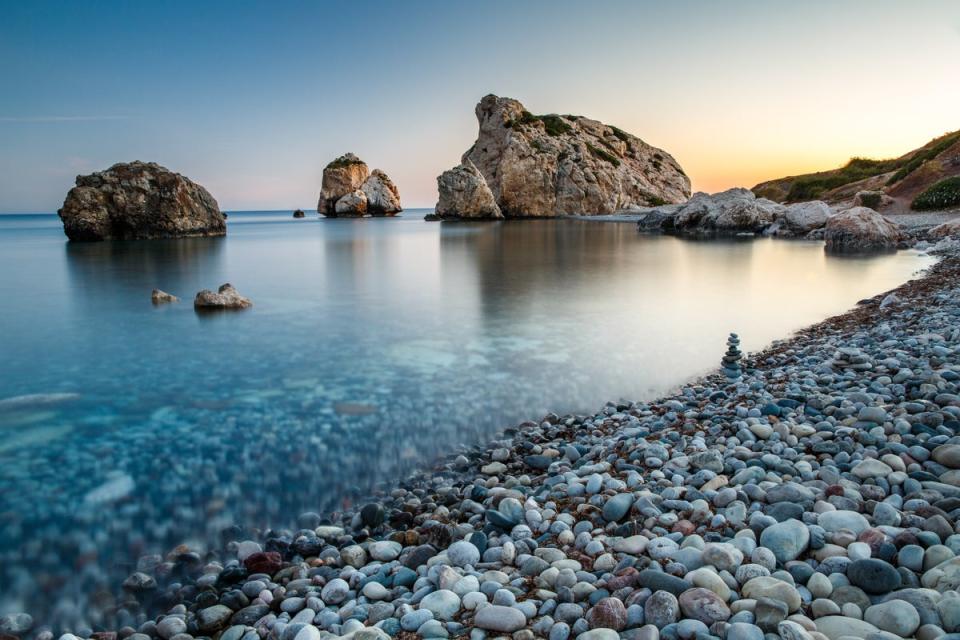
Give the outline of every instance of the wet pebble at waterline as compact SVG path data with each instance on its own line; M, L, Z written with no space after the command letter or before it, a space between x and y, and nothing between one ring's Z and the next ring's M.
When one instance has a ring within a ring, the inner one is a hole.
M185 639L202 636L241 639L307 640L342 635L361 640L415 633L422 637L472 637L629 639L832 640L850 636L880 640L913 637L930 640L960 631L960 540L955 523L960 501L960 289L960 262L948 259L927 278L901 288L898 304L881 311L878 299L743 363L737 380L720 373L655 403L612 403L595 416L552 415L509 431L487 448L465 451L431 473L421 473L371 503L331 520L305 512L297 529L272 529L253 539L238 531L222 553L204 555L183 546L162 557L145 557L130 578L119 612L119 637Z

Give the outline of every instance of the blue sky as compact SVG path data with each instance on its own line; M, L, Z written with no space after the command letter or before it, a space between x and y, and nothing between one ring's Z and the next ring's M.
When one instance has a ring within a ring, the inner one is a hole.
M960 1L747 2L399 2L0 2L0 212L55 211L77 175L133 159L157 161L204 184L226 210L315 207L323 165L348 150L394 177L407 208L434 204L437 174L454 164L477 135L473 106L487 92L519 98L534 112L578 113L615 124L674 154L700 189L713 190L840 163L852 155L897 155L960 125L960 83L956 82L960 57Z

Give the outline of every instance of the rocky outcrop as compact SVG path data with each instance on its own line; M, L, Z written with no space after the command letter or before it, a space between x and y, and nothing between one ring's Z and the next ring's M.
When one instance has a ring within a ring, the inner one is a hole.
M504 217L552 217L562 215L601 215L632 206L645 206L686 201L690 194L690 181L672 156L619 129L585 117L568 115L533 115L517 100L488 95L475 107L480 129L477 141L462 157L462 164L472 163L483 177ZM441 192L439 200L448 202L463 199ZM441 188L456 181L440 182Z
M673 224L674 231L693 234L704 233L759 233L763 231L784 214L782 205L757 197L748 189L736 188L716 194L697 193L676 212Z
M817 229L821 229L833 213L827 204L819 201L805 202L792 205L782 205L766 199L756 197L749 189L735 188L716 194L696 193L687 203L642 209L631 213L640 213L638 228L644 232L655 232L660 231L685 235L718 235L761 234L785 237L802 237Z
M76 186L71 189L58 213L63 223L65 233L70 240L83 241L122 240L198 236L216 236L226 234L226 223L216 201L206 189L188 179L157 164L136 162L115 164L107 170L76 178Z
M293 212L293 218L304 218L306 213L302 210L298 209Z
M956 238L960 238L960 219L954 220L935 226L929 230L928 235L932 240L939 240L950 237Z
M834 213L827 203L820 201L811 201L784 206L783 215L777 219L767 232L771 235L793 237L799 237L804 236L811 232L824 227L827 221Z
M364 182L361 189L367 199L367 212L371 215L376 216L393 215L402 210L398 189L391 179L382 171L376 168Z
M235 288L229 283L225 283L219 287L217 293L206 289L197 293L194 302L195 309L203 311L212 310L244 309L253 305L251 300L239 294Z
M441 174L437 179L440 197L435 209L435 217L439 219L502 219L503 216L488 185L479 171L468 159L462 164Z
M323 171L322 187L318 207L318 212L328 217L361 217L365 215L393 215L401 211L399 192L396 186L384 172L378 169L370 173L367 164L351 153L347 153L328 164Z
M825 225L824 237L827 251L833 253L864 253L895 250L902 236L899 226L875 211L865 207L854 207L832 216Z

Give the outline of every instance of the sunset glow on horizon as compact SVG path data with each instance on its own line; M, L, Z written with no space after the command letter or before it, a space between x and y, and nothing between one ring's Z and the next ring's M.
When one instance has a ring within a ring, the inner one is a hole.
M323 165L348 150L391 174L407 208L434 206L437 174L457 163L477 135L473 106L486 93L515 97L533 113L574 113L615 125L672 154L692 179L694 189L711 192L793 174L835 168L853 156L896 157L960 126L960 3L948 1L742 2L719 3L691 1L665 3L492 2L475 5L428 2L369 2L362 5L314 2L2 3L4 20L0 27L0 63L4 88L0 102L0 212L55 211L77 175L135 159L159 162L204 184L226 210L315 207Z

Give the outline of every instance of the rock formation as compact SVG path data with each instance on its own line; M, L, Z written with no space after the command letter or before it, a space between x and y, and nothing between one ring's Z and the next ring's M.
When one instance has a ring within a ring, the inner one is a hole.
M935 226L929 230L928 235L932 240L939 240L950 237L960 238L960 220L951 220L951 221Z
M384 172L378 169L370 173L366 164L352 153L347 153L328 164L323 171L322 188L318 205L318 212L328 217L361 217L368 214L377 216L394 215L401 210L399 192L396 186Z
M151 296L152 303L156 305L166 303L175 302L180 301L178 297L158 289L153 289Z
M221 212L216 201L206 189L188 179L157 164L136 162L115 164L107 170L76 178L76 186L71 189L58 213L64 225L64 231L70 240L86 241L222 235L226 233L225 216Z
M827 251L833 253L860 253L895 250L902 236L899 226L873 210L865 207L854 207L832 216L825 225L824 237Z
M663 231L685 235L716 235L761 234L791 237L803 237L815 230L823 228L833 212L826 203L815 201L786 205L782 205L764 198L758 198L749 189L735 188L716 194L696 193L690 200L682 204L639 209L630 212L641 213L638 223L639 231Z
M462 166L472 163L483 177L504 217L551 217L561 215L598 215L637 205L653 205L686 201L690 194L690 181L672 156L623 131L585 117L566 115L533 116L516 100L488 95L475 107L480 129L478 138L461 160ZM480 206L464 206L461 194L448 194L441 191L440 202L460 202L463 209L480 210ZM443 180L439 180L441 189L459 184L456 180ZM483 190L476 189L477 196L485 197Z
M367 205L367 212L371 215L376 216L393 215L402 210L400 202L399 191L391 179L381 170L375 169L360 187L366 197Z
M479 170L467 159L463 164L446 171L438 177L439 200L435 209L435 216L439 219L501 219L503 216L488 185Z
M304 218L306 213L302 210L298 209L293 212L293 218Z
M206 289L197 293L194 302L195 309L203 311L206 310L244 309L253 305L251 300L239 294L235 288L229 283L225 283L219 287L217 293Z

